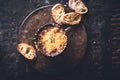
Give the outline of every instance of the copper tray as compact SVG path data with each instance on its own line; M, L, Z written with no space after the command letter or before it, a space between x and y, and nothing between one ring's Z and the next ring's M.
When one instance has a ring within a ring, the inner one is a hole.
M60 74L67 73L74 69L76 66L78 64L85 53L86 44L87 40L87 36L86 31L84 25L80 24L75 26L72 26L71 30L66 34L68 38L68 44L66 48L61 54L57 56L52 58L50 57L48 57L38 52L36 52L37 56L36 60L32 61L26 60L28 65L33 67L36 70L43 73L56 74ZM20 27L18 37L19 35L19 43L22 42L30 44L34 46L34 44L31 38L34 38L35 34L40 27L50 23L55 23L53 19L52 18L51 13L51 9L52 5L48 5L48 6L41 7L35 10L28 15L24 20ZM67 9L67 13L69 10L70 9Z

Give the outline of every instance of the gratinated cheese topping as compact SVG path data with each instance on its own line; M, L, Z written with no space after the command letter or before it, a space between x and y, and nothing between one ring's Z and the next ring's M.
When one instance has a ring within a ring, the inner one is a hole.
M42 50L43 53L48 55L49 56L54 55L54 53L58 53L57 54L62 52L65 47L67 42L67 38L64 31L61 29L57 27L50 27L42 31L39 35L39 42L38 40L39 44L40 46L41 44L42 48L41 46Z

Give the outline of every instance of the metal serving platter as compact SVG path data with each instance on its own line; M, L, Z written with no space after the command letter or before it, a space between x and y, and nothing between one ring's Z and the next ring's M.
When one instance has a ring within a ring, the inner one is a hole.
M79 24L75 26L68 26L71 27L70 32L69 30L66 34L68 38L68 42L67 46L63 52L59 55L55 57L48 57L39 52L36 51L37 57L35 60L31 61L30 61L26 59L24 60L27 61L28 66L32 66L35 69L40 72L46 73L51 75L54 74L65 74L69 72L75 68L79 63L81 59L85 53L86 46L87 40L87 36L86 31L84 25L80 24ZM35 37L35 35L40 28L47 24L54 23L55 23L51 15L51 9L52 5L47 5L49 6L44 6L32 11L24 20L19 30L19 35L18 33L19 39L18 37L19 42L18 43L24 42L25 43L32 44L30 45L34 46L34 42L30 39ZM62 28L65 28L69 25L63 25ZM67 11L71 11L69 10L67 9Z

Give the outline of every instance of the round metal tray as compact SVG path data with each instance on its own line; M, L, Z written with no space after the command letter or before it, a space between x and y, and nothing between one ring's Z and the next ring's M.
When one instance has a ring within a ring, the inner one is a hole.
M87 36L85 28L82 24L78 24L80 25L72 26L71 25L71 30L66 34L68 38L68 42L67 46L63 52L59 55L55 57L49 57L42 54L38 52L36 52L37 56L36 60L32 61L26 60L29 66L31 66L35 69L40 72L52 74L62 74L68 72L69 72L74 69L77 64L79 64L79 63L81 59L85 53L86 44L87 40ZM35 10L28 15L24 20L20 27L18 37L19 35L19 43L22 42L30 44L34 46L35 49L35 47L33 41L32 42L31 38L34 38L35 34L40 27L46 24L53 23L55 23L51 15L51 9L52 5L47 6L41 7ZM65 26L64 24L63 28Z

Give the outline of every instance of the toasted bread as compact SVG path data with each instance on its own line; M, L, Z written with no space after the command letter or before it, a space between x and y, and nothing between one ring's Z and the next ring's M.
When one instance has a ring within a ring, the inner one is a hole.
M62 24L60 19L63 14L64 16L65 12L63 5L59 3L57 3L57 4L53 6L51 10L52 14L52 16L55 22L61 25Z
M88 8L86 6L83 2L82 0L69 0L68 6L73 10L75 10L75 12L80 14L84 14L88 12Z
M25 43L21 43L17 45L17 48L19 52L20 53L26 58L30 60L33 60L36 56L34 48L32 46Z
M78 13L72 12L64 14L61 18L62 23L65 24L74 25L79 24L82 18L82 15Z

